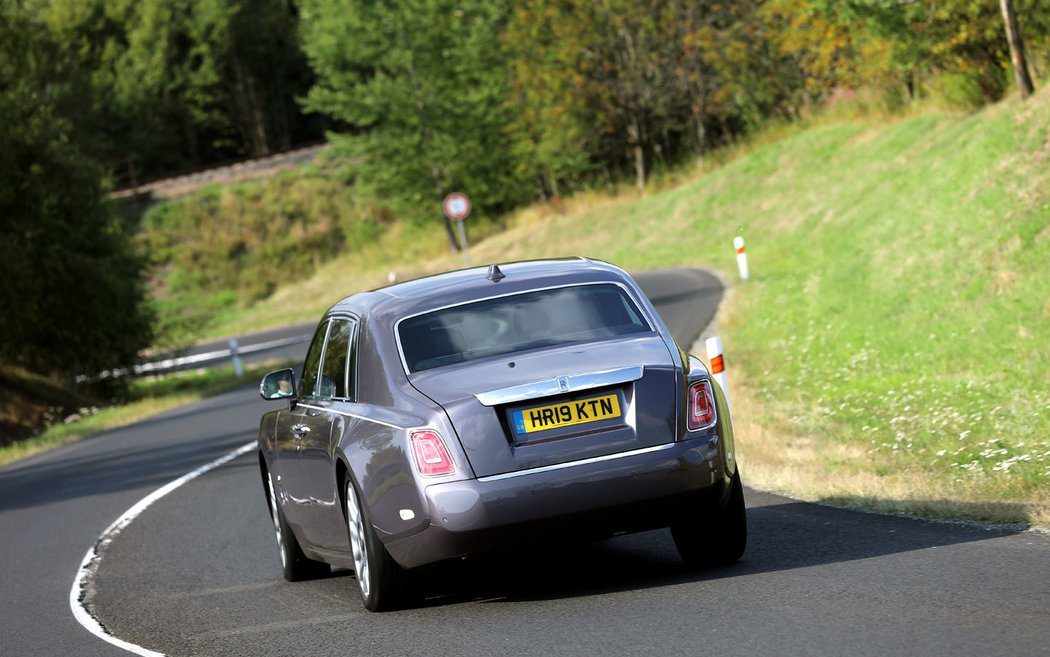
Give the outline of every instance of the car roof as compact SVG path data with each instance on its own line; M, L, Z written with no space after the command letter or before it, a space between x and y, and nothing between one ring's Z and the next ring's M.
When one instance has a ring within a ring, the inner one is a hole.
M346 297L331 308L327 314L350 313L388 321L391 325L401 318L462 303L537 289L584 283L601 282L628 283L631 279L622 269L608 263L578 257L573 258L501 263L497 265L504 278L493 281L489 278L490 265L449 272L413 280Z

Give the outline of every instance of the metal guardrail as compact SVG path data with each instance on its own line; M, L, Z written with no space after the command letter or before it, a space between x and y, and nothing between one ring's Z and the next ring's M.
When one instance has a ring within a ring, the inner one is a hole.
M131 370L136 375L157 374L179 370L190 366L233 357L235 354L242 355L275 349L280 347L303 343L310 340L311 334L296 336L241 347L220 349L208 352L186 356L168 358L153 362L137 364Z
M301 335L281 338L244 346L234 346L186 356L172 356L158 360L136 364L132 367L104 370L93 376L87 375L78 375L75 380L80 383L132 376L145 376L167 374L228 359L238 358L245 355L259 353L297 344L304 344L312 338L312 332Z

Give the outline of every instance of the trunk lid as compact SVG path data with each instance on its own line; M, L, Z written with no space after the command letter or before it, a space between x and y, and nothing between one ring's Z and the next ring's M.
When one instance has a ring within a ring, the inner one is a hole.
M648 333L584 343L532 350L411 373L409 380L414 387L444 408L477 477L483 477L650 447L675 440L679 399L678 372L668 348L658 334Z

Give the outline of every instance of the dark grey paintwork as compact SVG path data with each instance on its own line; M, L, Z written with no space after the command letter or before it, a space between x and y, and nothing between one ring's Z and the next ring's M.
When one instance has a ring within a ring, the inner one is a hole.
M701 362L682 353L647 298L628 274L614 265L582 259L501 264L505 278L496 282L486 278L487 268L474 268L413 281L347 297L331 308L322 319L347 318L357 322L355 398L332 399L305 394L262 417L259 440L261 467L273 475L279 505L306 556L336 565L352 566L342 494L344 477L354 480L378 536L395 561L408 568L509 545L555 532L604 532L638 530L667 525L686 510L723 504L736 470L728 410L716 384L718 423L707 431L687 432L683 412L687 385L709 375ZM596 283L616 284L626 291L654 330L647 333L506 355L408 374L398 349L396 326L400 319L467 302L547 288ZM484 406L475 395L525 383L641 365L645 369L642 378L615 388L624 403L624 425L607 431L586 431L534 444L513 444L500 424L498 409ZM442 436L456 466L455 474L427 478L416 472L410 452L409 431L432 428Z

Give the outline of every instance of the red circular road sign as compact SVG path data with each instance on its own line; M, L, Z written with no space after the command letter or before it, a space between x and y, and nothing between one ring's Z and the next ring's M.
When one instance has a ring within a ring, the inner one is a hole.
M444 199L443 206L444 213L449 219L461 221L469 215L471 210L471 205L468 197L462 193L455 192L450 194Z

